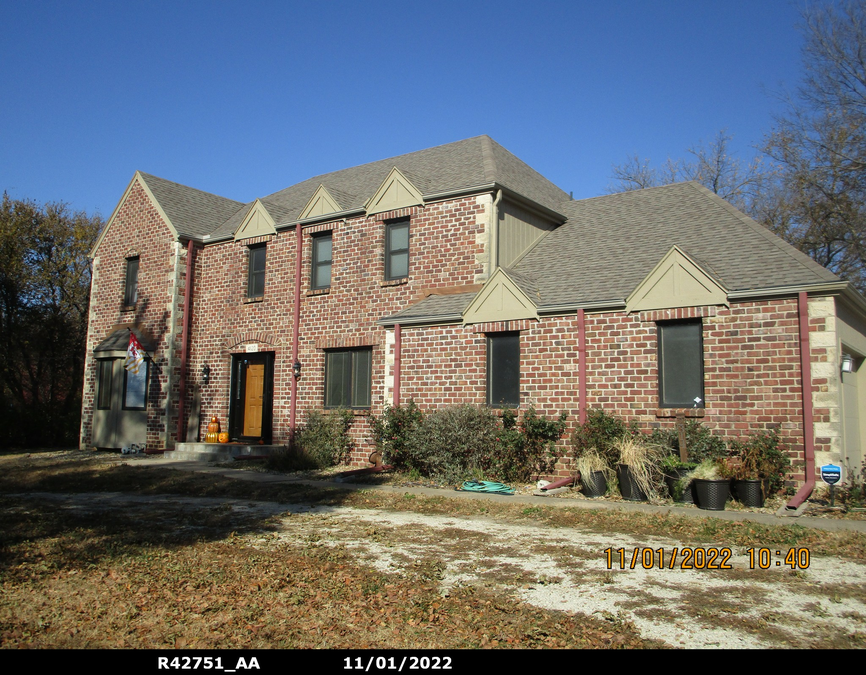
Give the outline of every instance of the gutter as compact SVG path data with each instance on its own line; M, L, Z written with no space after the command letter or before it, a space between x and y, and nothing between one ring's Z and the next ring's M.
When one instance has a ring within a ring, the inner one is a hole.
M297 379L294 374L294 364L298 362L299 350L300 300L300 290L302 267L302 229L300 224L296 224L296 251L295 280L293 310L292 364L290 403L290 438L293 445L294 441L296 428L298 384Z
M189 350L189 333L191 329L191 313L193 289L193 260L195 252L195 242L190 239L187 243L187 251L184 308L180 371L177 433L177 442L181 444L184 440L185 425L184 420L186 387Z
M586 373L587 364L586 361L586 341L585 312L583 308L577 310L578 322L578 342L579 370L578 375L579 381L578 385L579 389L579 422L582 426L586 421L587 409L586 390L587 392Z
M815 460L813 414L812 403L812 385L808 317L808 294L804 291L800 291L798 298L799 342L800 347L801 381L803 408L803 421L805 474L806 480L804 484L794 497L780 510L779 515L800 515L805 508L805 503L815 487Z

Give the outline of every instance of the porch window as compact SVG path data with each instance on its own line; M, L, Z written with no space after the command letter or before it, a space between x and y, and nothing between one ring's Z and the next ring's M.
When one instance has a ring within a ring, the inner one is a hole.
M688 408L704 408L702 329L702 324L700 321L658 323L659 407Z
M497 407L507 406L518 407L520 403L520 365L519 332L487 335L487 405Z
M97 361L97 409L106 410L111 408L112 378L114 361L111 359L102 359Z
M264 296L266 258L266 245L263 244L249 247L249 266L247 296L249 298L259 298Z
M144 410L146 406L148 363L146 359L138 369L138 373L134 373L128 370L124 369L124 399L123 408L126 410Z
M341 407L357 409L371 408L371 378L372 348L366 348L347 350L326 351L325 377L325 408L334 408Z
M140 259L137 255L136 257L127 258L126 263L126 273L124 299L124 306L128 307L132 307L136 304L137 298L138 275Z

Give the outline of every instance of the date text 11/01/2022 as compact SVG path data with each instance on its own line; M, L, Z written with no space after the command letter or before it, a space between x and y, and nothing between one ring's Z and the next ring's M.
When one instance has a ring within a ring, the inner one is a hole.
M639 566L644 569L713 569L724 570L733 569L730 560L733 554L730 548L674 548L666 550L662 548L654 549L650 548L634 547L630 553L624 548L611 548L605 549L607 569L635 569ZM810 550L806 548L792 548L787 551L775 550L764 548L750 548L746 550L749 557L749 569L768 569L785 565L793 569L807 569L810 564Z

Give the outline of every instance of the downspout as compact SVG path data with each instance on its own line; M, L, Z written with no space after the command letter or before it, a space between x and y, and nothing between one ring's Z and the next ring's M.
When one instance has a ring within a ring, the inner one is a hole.
M799 336L802 393L805 472L806 480L804 484L796 494L785 506L785 510L797 510L803 504L813 491L815 483L815 462L811 365L809 338L807 292L803 291L799 293L798 302Z
M183 443L185 438L185 426L184 421L187 372L189 349L189 335L191 328L191 315L193 288L193 260L195 252L195 243L190 239L187 245L185 292L183 316L183 328L181 352L177 434L177 443Z
M587 408L586 393L587 389L586 382L586 340L585 317L585 310L581 308L577 310L578 320L578 344L579 366L579 423L583 425L586 421Z
M399 323L394 325L395 335L394 373L393 400L393 406L397 408L400 404L400 384L401 362L401 326Z
M296 253L293 322L292 355L292 369L298 361L299 352L300 298L300 292L302 265L302 229L300 223L296 223ZM293 443L296 427L297 399L297 378L293 372L291 377L290 428L290 438Z

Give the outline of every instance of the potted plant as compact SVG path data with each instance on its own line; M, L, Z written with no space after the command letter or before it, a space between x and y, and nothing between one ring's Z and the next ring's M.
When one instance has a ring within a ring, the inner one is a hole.
M612 474L610 467L606 461L594 447L582 453L575 459L574 468L578 473L584 495L588 497L601 497L607 493L608 481Z
M745 442L732 442L733 460L731 468L734 496L745 506L762 508L767 495L777 493L783 486L784 477L790 467L790 460L776 430L751 435Z
M694 500L698 508L709 510L724 510L726 501L730 496L730 480L726 463L722 459L708 459L704 460L694 469L681 479L684 489L691 485L694 492Z
M660 472L661 448L640 436L624 436L616 442L615 447L619 456L619 463L617 467L617 477L623 498L632 501L643 501L657 497L656 482Z
M682 480L688 473L696 468L697 464L692 462L683 462L677 454L669 454L664 457L660 463L666 485L669 493L674 502L691 504L694 503L692 485L684 486Z

